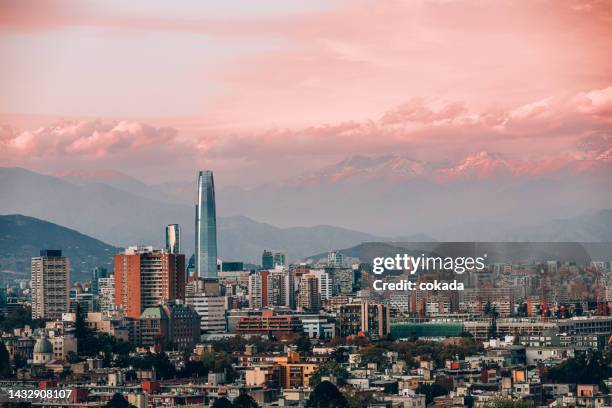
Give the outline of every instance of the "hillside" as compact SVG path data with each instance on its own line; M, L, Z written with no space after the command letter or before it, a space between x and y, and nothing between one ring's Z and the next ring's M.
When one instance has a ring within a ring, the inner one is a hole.
M118 249L103 242L65 227L31 217L20 215L0 215L0 279L29 278L30 264L31 257L38 255L40 249L61 249L65 255L71 258L71 266L72 280L83 280L90 279L92 269L97 266L104 266L111 269L112 256Z
M128 192L126 187L117 183L105 184L98 179L88 184L88 179L63 178L44 175L21 168L0 168L0 214L18 213L45 220L71 228L116 246L143 245L164 246L164 229L167 224L178 223L182 229L182 243L185 253L192 254L194 249L194 209L192 205L171 203L157 193L161 201L155 201L150 197L156 197L156 188L140 184ZM280 228L242 216L223 217L218 214L218 235L219 257L223 259L240 260L251 263L259 263L262 251L268 249L285 251L289 259L293 260L314 253L356 245L362 242L382 239L366 233L331 226L294 227Z

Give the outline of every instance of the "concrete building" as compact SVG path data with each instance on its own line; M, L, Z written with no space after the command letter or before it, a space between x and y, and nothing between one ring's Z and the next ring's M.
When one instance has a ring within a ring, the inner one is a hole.
M299 309L313 312L317 312L321 307L321 295L319 291L319 279L313 274L303 275L300 281L299 288L298 304L297 305Z
M275 315L273 311L267 309L262 311L260 315L241 315L236 325L236 332L243 334L269 334L278 335L303 332L302 323L299 317L294 315Z
M294 285L294 278L290 271L281 267L277 267L276 269L269 271L268 280L268 302L269 306L281 306L293 308L295 304Z
M373 339L379 339L391 333L390 323L391 323L389 307L385 305L364 301L360 302L352 303L340 306L338 316L340 335L343 337L364 334Z
M91 290L92 294L97 295L99 292L99 280L103 278L107 278L109 276L108 271L106 268L102 267L96 267L93 271L92 277Z
M193 306L193 307L200 317L200 328L202 333L225 333L227 328L225 312L227 308L226 303L226 298L219 296L207 296L204 294L195 294L197 295L186 297L186 304Z
M264 271L262 270L249 275L248 289L249 295L249 304L251 308L263 308L268 306L268 281L269 271Z
M32 314L33 318L60 320L63 313L69 312L70 306L69 294L70 284L70 265L69 258L62 255L61 250L40 250L40 257L33 257L31 261Z
M187 350L191 350L200 339L200 317L192 306L176 302L171 301L160 306L152 307L145 309L140 317L140 327L141 345L146 346L156 346L162 349L172 349L182 351Z
M266 270L274 269L278 267L286 267L286 257L285 253L279 252L273 252L268 250L264 250L262 254L262 269L268 269Z
M72 334L55 334L51 335L48 339L51 343L53 347L53 360L66 360L69 353L77 354L77 338Z
M109 277L105 278L99 278L98 283L97 311L103 312L113 310L115 307L115 282L114 275L110 275Z
M327 265L332 268L342 268L344 265L344 258L342 253L338 251L329 251L328 254Z
M318 289L320 296L321 302L324 302L332 297L333 293L333 283L331 278L329 274L323 269L318 269L316 270L312 270L309 274L317 277L318 281Z
M185 300L185 256L181 254L169 254L164 251L153 249L153 247L130 247L123 253L116 255L114 260L115 296L115 304L123 309L127 317L138 318L146 308L158 306L164 301L173 300Z
M325 339L330 339L335 337L335 324L326 317L321 316L317 315L300 315L299 318L301 319L304 333L307 334L310 338Z

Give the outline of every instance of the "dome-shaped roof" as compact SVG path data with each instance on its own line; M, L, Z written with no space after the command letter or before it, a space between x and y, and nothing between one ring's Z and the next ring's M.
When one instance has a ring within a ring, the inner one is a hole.
M43 338L38 339L34 346L33 353L53 354L53 346L51 342L45 337L41 337Z

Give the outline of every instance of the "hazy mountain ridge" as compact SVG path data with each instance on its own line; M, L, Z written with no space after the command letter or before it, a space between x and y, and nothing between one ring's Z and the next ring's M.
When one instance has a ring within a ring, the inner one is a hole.
M483 151L451 162L429 163L398 155L376 156L353 156L334 164L279 183L270 183L251 189L221 188L218 197L226 215L246 215L252 218L282 226L294 225L296 220L305 225L327 224L365 231L381 236L423 233L438 238L455 233L457 225L467 224L478 225L497 224L494 231L483 230L481 236L467 230L464 239L488 240L493 234L498 239L505 236L508 229L531 226L555 219L572 218L590 210L612 208L612 191L609 187L612 162L600 154L569 155L555 159L524 161L506 158L502 155Z
M194 210L192 206L158 202L98 182L89 184L79 185L55 177L41 175L24 169L0 168L0 193L8 199L0 201L0 213L19 213L65 226L119 247L141 244L164 246L164 227L171 223L180 223L182 230L182 242L185 253L192 254L194 244ZM218 243L220 259L241 260L259 264L262 250L267 249L287 251L288 258L293 260L311 253L357 244L366 240L384 239L370 234L332 226L324 226L280 228L268 224L257 222L243 216L218 217Z
M459 181L443 184L417 179L404 181L390 180L374 180L357 183L315 184L307 186L277 185L271 184L251 190L218 187L217 197L219 254L221 258L258 263L262 249L284 250L292 260L332 249L344 248L370 241L429 241L433 240L524 241L611 241L608 213L599 214L591 208L611 208L612 196L606 177L583 176L574 184L567 179L555 180L544 178L519 182L505 183L494 180ZM20 168L0 168L0 213L29 215L72 228L118 247L137 244L164 245L164 225L174 223L181 224L184 252L193 253L194 237L194 205L155 200L157 189L170 186L150 186L126 175L129 185L136 183L141 190L109 185L86 173L65 177L77 177L78 181L43 175ZM350 165L371 168L397 169L404 161L366 158L350 160ZM111 174L112 185L125 178ZM182 185L182 196L187 196L186 185ZM310 227L290 227L296 224L316 226Z
M0 277L29 278L31 256L38 256L40 249L61 249L64 255L70 257L72 280L91 279L91 274L94 267L103 266L112 271L112 257L119 249L74 230L59 225L34 218L21 215L0 215Z
M553 178L565 176L567 172L575 174L587 174L591 175L612 170L612 161L606 153L580 156L570 155L554 159L545 159L529 161L510 159L496 153L485 151L481 151L474 154L466 156L452 163L432 163L398 155L374 156L355 155L337 163L292 179L286 180L284 184L289 186L331 184L361 181L384 180L398 182L419 179L441 182L447 182L459 180L494 180L501 177L510 178L521 178L525 177L538 178L546 177Z

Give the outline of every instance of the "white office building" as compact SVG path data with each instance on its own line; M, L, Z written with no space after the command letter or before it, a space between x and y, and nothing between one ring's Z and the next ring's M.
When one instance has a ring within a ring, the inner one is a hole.
M207 296L202 293L201 293L186 297L186 303L193 306L196 311L201 318L200 323L202 333L222 333L226 332L226 318L225 314L227 307L227 302L225 297L219 296Z

